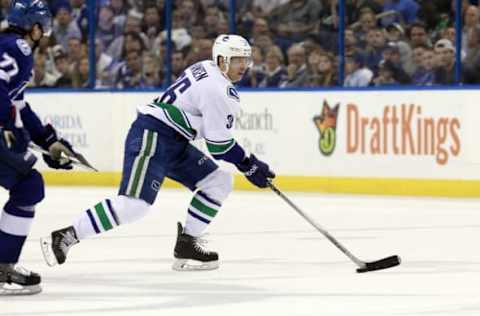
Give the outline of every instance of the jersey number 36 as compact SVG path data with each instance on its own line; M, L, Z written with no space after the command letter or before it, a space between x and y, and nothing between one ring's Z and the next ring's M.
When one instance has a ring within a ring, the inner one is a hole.
M177 90L180 94L186 91L191 85L191 82L187 76L186 78L185 73L182 76L177 79L175 83L168 88L163 94L160 100L163 103L174 104L175 101L177 97Z

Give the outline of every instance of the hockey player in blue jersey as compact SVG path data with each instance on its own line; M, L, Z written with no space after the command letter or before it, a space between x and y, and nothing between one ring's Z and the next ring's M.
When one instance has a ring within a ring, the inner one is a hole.
M67 141L57 138L56 132L51 125L43 125L38 117L24 98L24 93L32 74L33 52L40 39L51 31L51 14L46 4L39 0L13 0L7 17L8 28L0 33L0 186L9 191L9 198L1 211L0 224L0 295L33 294L40 292L41 279L39 275L17 265L23 246L29 232L35 212L35 207L44 197L44 184L41 174L33 168L37 158L27 151L28 142L32 141L50 153L50 155L44 155L44 159L50 167L58 169L72 169L71 161L62 155L72 155L73 149Z

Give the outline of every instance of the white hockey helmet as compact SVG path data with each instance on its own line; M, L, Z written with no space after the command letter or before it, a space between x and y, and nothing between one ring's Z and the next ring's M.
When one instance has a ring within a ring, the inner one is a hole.
M227 67L224 73L228 72L229 65L232 57L247 57L249 60L248 66L250 67L252 64L251 58L252 54L252 50L247 40L241 36L232 34L221 34L216 38L212 48L212 57L216 65L218 65L218 57L222 56Z

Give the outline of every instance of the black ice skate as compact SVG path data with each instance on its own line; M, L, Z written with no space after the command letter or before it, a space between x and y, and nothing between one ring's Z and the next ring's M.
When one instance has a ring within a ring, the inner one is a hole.
M213 270L218 268L218 253L206 250L202 245L205 241L199 238L194 237L184 233L181 223L178 223L177 239L174 251L175 262L172 267L174 270L181 271Z
M46 262L49 266L53 266L57 264L62 264L65 262L66 258L68 252L71 247L79 242L75 230L72 225L63 229L51 232L51 236L42 238L40 239L41 247Z
M8 263L0 263L0 296L11 295L30 295L39 293L41 290L40 284L41 282L41 278L39 274L29 271L24 268L14 264Z

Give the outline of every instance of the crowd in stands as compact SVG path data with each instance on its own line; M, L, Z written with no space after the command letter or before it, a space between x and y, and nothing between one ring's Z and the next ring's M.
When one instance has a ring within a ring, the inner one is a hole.
M356 87L408 84L424 86L455 83L455 0L346 0L344 49L345 57L343 86ZM305 88L339 86L338 0L236 0L236 32L249 40L253 49L253 66L238 85L242 87L281 88ZM95 47L97 77L94 86L98 88L156 88L164 86L167 81L165 70L166 54L165 0L97 0L97 17ZM32 87L47 87L78 88L87 87L89 70L88 45L88 14L86 0L48 0L48 4L53 12L54 22L52 36L42 39L36 52ZM229 32L228 13L229 0L174 0L172 16L172 34L173 48L171 56L172 82L180 75L185 67L198 61L211 58L211 47L216 35ZM461 81L465 83L480 83L480 7L478 1L462 0ZM11 0L0 0L0 27L5 25L5 18Z

